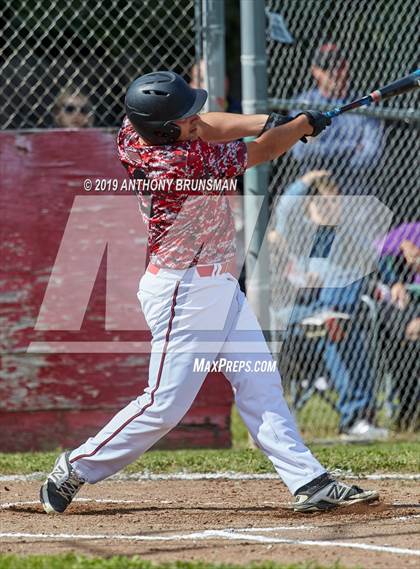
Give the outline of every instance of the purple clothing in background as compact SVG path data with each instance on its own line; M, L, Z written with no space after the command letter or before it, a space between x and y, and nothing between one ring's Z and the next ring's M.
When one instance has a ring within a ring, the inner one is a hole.
M405 223L398 226L391 230L382 239L375 241L375 247L381 257L392 255L394 256L403 254L400 249L401 243L405 240L412 242L416 247L420 248L420 222L414 222L410 223ZM420 285L420 275L418 272L415 276L415 283Z
M381 256L401 254L400 248L401 244L405 239L413 243L420 248L420 222L413 222L411 223L405 223L398 226L390 231L381 239L375 242L375 246L378 252Z

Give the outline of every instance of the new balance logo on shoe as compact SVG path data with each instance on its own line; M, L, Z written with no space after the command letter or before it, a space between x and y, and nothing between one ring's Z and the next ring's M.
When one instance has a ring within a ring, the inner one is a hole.
M49 475L40 490L40 501L46 513L62 513L70 504L77 493L85 482L85 479L80 478L69 462L69 452L60 455L57 459L53 470Z
M338 483L334 483L327 494L327 497L330 498L335 501L339 501L349 490L349 487L347 486L342 485Z
M297 494L292 508L296 511L303 512L326 511L333 509L340 506L350 506L356 503L367 503L378 500L379 496L378 492L368 490L366 491L354 485L350 486L335 480L330 476L327 478L324 476L320 478L319 483L309 484L308 487L303 487Z
M67 473L65 469L58 464L57 464L53 471L49 476L49 478L57 483L61 483L60 482L66 474Z

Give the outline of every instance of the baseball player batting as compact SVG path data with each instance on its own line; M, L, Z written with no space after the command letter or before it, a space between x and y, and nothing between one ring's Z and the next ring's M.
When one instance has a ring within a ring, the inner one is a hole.
M75 449L60 455L40 491L41 502L46 513L63 513L84 483L94 484L114 474L136 459L179 423L192 404L206 376L206 370L195 370L194 360L204 357L213 362L222 356L234 362L244 359L269 363L273 361L259 324L228 266L235 253L235 228L227 194L221 192L191 191L191 180L227 180L243 174L246 169L281 156L302 138L319 135L332 121L318 111L305 111L293 119L276 115L239 115L215 112L198 115L208 97L205 90L192 88L176 72L160 71L139 77L130 85L126 97L126 115L118 136L118 154L131 179L166 181L154 192L139 191L140 209L148 227L149 265L140 282L138 296L144 315L152 333L152 341L148 385L145 392L114 416L102 430ZM378 492L347 485L333 478L311 453L302 440L284 397L279 373L275 366L259 366L270 371L256 373L240 366L233 365L224 372L233 389L237 407L256 444L269 458L278 474L295 498L294 511L309 512L377 500ZM257 139L247 143L237 139L251 136Z

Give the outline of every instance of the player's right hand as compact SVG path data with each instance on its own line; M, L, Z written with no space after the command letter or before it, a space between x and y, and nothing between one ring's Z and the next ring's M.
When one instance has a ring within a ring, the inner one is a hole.
M319 135L325 128L331 124L331 119L323 113L319 111L313 110L304 111L296 116L305 115L307 118L309 123L313 130L308 136L315 137ZM306 136L301 138L302 142L307 142Z

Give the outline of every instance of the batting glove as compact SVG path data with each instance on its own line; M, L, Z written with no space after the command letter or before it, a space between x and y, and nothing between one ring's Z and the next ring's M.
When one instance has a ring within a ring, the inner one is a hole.
M293 120L293 117L285 116L275 112L271 112L262 130L258 136L261 136L265 132L275 127L280 126L289 122Z
M310 124L313 128L313 133L308 136L314 137L318 136L325 128L331 124L331 119L321 112L313 110L307 110L309 111L304 111L300 113L296 116L304 115L307 117ZM306 135L300 139L302 142L306 143L307 141Z

